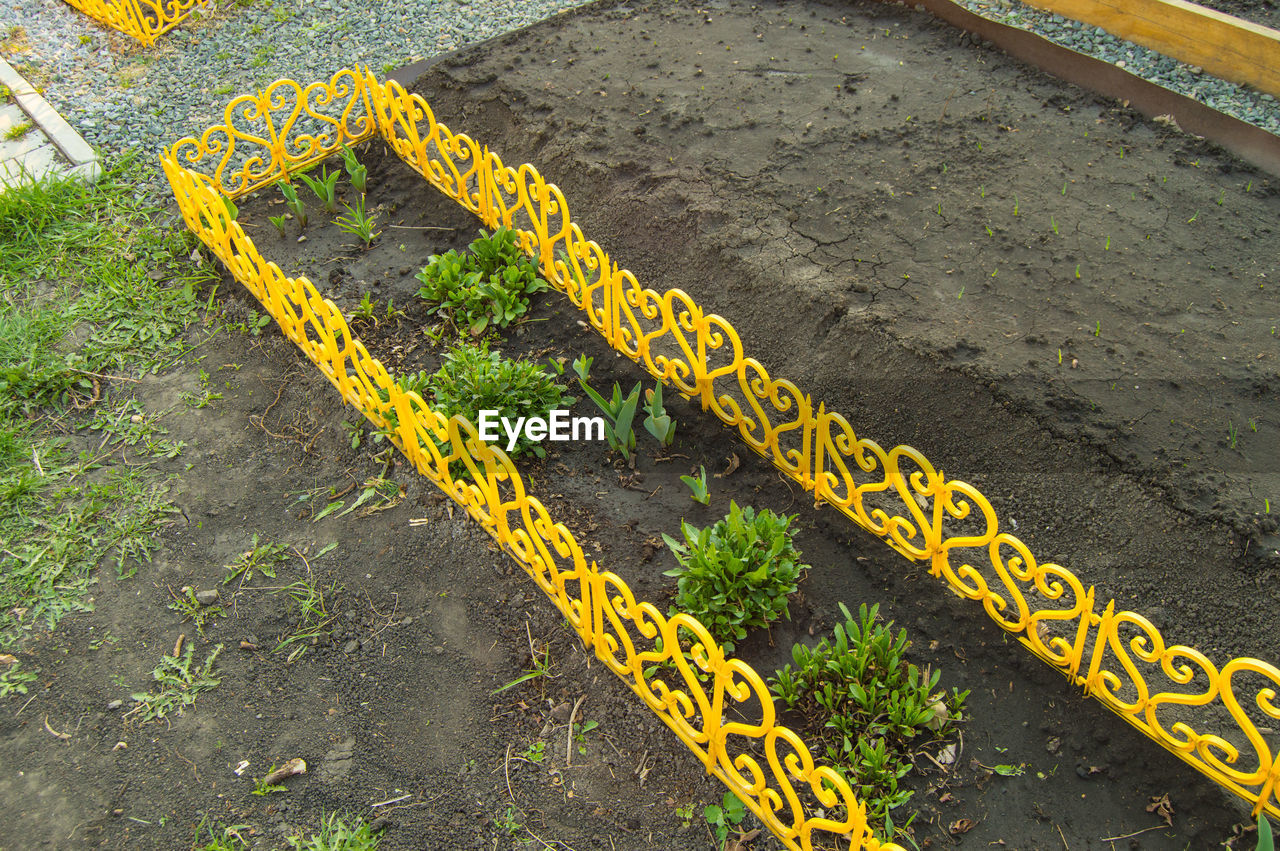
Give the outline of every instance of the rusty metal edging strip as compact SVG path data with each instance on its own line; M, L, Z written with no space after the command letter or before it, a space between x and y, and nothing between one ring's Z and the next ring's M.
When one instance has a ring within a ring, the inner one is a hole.
M1220 145L1235 155L1274 176L1280 177L1280 138L1260 128L1220 112L1204 104L1149 82L1109 63L1058 45L1036 34L981 17L948 0L909 0L910 5L926 10L940 20L991 42L1011 56L1033 65L1065 81L1105 96L1121 100L1148 117L1172 115L1181 129Z

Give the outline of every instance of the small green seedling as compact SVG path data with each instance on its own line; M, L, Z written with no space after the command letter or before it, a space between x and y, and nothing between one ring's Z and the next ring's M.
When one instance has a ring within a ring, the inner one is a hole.
M286 205L290 211L298 221L300 227L305 228L307 224L307 217L305 206L302 201L298 198L296 190L293 186L287 183L281 182L279 185L281 193L285 200Z
M1077 280L1081 279L1081 264L1076 264L1075 270L1074 272L1074 276Z
M582 354L572 362L572 366L573 370L580 380L584 382L588 380L593 358Z
M639 401L643 382L637 382L630 394L623 398L620 386L614 382L611 400L606 401L602 396L588 385L586 381L580 379L579 383L587 394L606 416L605 426L606 438L611 448L621 453L625 458L630 459L636 442L633 424Z
M374 229L375 215L366 213L364 196L362 194L354 208L346 204L342 205L347 211L347 215L339 216L335 219L336 224L344 231L359 237L364 243L367 248L380 233Z
M286 215L280 215L278 216L272 216L268 217L271 224L275 226L281 238L284 238L285 234L285 229Z
M350 179L352 187L362 194L366 192L367 182L367 168L357 160L355 153L351 149L344 146L341 151L345 169Z
M704 808L704 817L715 834L718 845L722 850L727 843L728 836L731 830L737 828L746 816L747 810L743 802L731 792L725 792L720 806L709 805Z
M691 497L694 501L704 505L709 505L710 499L705 468L706 467L700 464L700 472L697 477L691 476L681 476L681 481L685 483L691 490Z
M669 446L674 442L675 423L671 416L664 409L662 397L662 385L659 381L653 391L646 391L646 405L642 408L649 414L644 421L644 425L647 431L658 440L661 445L665 447Z
M1051 213L1050 222L1051 230L1055 235L1059 235L1059 228L1055 218Z
M331 214L336 213L337 209L336 184L339 176L338 172L330 173L326 166L322 171L319 180L306 174L297 175L306 183L321 202L325 211Z
M369 292L365 292L360 302L347 316L348 321L362 320L363 321L373 321L375 317L375 304Z
M575 723L573 727L573 737L577 745L577 749L580 755L584 755L587 753L586 734L597 728L599 725L597 721L591 720L586 720L580 724Z
M231 221L236 221L238 218L238 207L233 203L231 199L224 196L222 200L225 209Z

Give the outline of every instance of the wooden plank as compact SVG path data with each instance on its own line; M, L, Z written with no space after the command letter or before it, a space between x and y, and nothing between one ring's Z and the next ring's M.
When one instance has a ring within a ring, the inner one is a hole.
M1269 28L1182 0L1025 0L1031 6L1101 28L1113 34L1189 64L1197 66L1222 79L1249 85L1280 98L1280 31Z

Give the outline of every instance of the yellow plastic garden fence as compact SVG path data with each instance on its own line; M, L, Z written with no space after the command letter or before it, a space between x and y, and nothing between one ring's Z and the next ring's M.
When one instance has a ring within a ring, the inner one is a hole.
M846 419L745 355L738 335L724 318L704 312L684 291L645 289L571 220L564 196L529 164L505 166L497 154L438 122L425 100L364 70L350 69L305 87L287 79L227 104L224 123L166 149L162 161L185 219L355 407L379 427L394 426L398 444L419 469L469 510L527 570L596 652L789 847L810 848L812 832L850 833L855 847L878 848L848 787L830 768L818 767L795 733L776 724L771 701L760 677L741 661L726 658L697 622L682 615L667 620L650 604L637 602L620 578L585 565L580 548L531 495L504 454L478 441L474 426L458 418L446 423L413 394L405 394L351 334L340 312L306 280L290 278L264 259L228 214L221 197L238 197L364 138L378 136L427 181L492 226L516 228L522 247L613 347L738 431L742 441L808 490L912 561L923 562L958 595L977 601L1001 628L1127 722L1261 811L1280 816L1280 759L1257 722L1280 721L1280 667L1245 656L1217 666L1195 648L1169 643L1148 619L1106 601L1062 565L1039 562L1022 540L1003 530L989 501L973 485L949 478L910 446L886 449L856 433ZM725 721L727 701L761 704L764 720L757 726ZM845 819L808 815L792 781L807 789L827 812L839 801ZM690 657L673 651L680 627L698 636ZM668 661L680 679L645 678L644 669ZM739 738L764 744L765 763L731 744ZM450 473L464 464L478 485ZM704 688L690 662L711 680ZM449 448L442 456L428 435Z
M149 46L155 43L156 39L176 26L189 15L194 8L205 4L208 0L66 0L67 3L109 27L131 36Z

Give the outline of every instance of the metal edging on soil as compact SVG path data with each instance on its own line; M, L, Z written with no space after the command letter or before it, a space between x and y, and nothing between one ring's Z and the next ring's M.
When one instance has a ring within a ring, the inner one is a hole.
M994 622L1090 696L1199 771L1252 804L1254 813L1279 813L1280 760L1241 704L1246 697L1267 717L1279 720L1280 667L1250 656L1233 659L1220 667L1192 647L1169 643L1150 621L1103 598L1062 565L1038 562L1025 543L1003 530L988 498L967 482L947 478L920 453L904 445L886 451L789 381L771 378L763 365L746 355L736 332L724 318L704 312L685 292L646 290L573 223L562 193L531 165L505 166L496 153L438 122L426 101L394 82L382 83L366 69L345 69L326 84L280 80L260 94L237 97L227 107L228 122L167 148L162 161L188 225L214 250L353 405L381 427L398 418L398 443L419 469L458 501L515 555L588 643L705 762L776 832L807 841L809 829L832 829L822 818L783 824L773 815L781 800L757 773L748 784L740 768L749 755L728 756L725 735L746 735L743 725L723 722L725 698L741 703L754 688L770 721L748 731L772 744L773 779L794 797L788 776L807 779L814 793L835 792L809 758L778 763L777 742L808 755L795 733L775 725L767 689L751 667L724 656L696 622L681 614L669 621L648 604L636 604L622 580L578 564L572 572L557 572L550 549L582 561L575 541L544 540L547 529L557 530L505 456L477 440L474 427L458 418L446 424L414 394L405 394L350 333L340 312L304 279L290 279L262 258L221 200L286 177L289 170L332 154L347 141L379 134L406 164L491 227L512 226L549 281L575 304L611 346L739 432L744 443L829 505L968 599L980 603ZM278 93L288 91L310 104L316 94L339 118L307 112L332 129L297 151L289 143L296 115ZM664 683L658 695L635 665L668 660L678 667L688 690L681 705ZM668 629L667 650L637 653L623 622L628 620L647 640ZM252 156L239 172L226 173L236 143L262 148L269 137L270 157ZM270 132L234 126L235 106L252 103ZM672 650L681 627L699 634L692 657ZM1218 728L1225 712L1236 725L1228 737L1193 728L1187 718ZM485 488L456 479L448 468L460 461ZM207 157L218 161L212 177L185 168ZM714 694L707 695L690 665L714 676ZM518 508L525 525L513 534L507 514ZM564 583L577 582L582 599L570 600ZM498 493L502 483L519 491L510 502ZM290 116L277 127L270 115L272 109ZM1258 766L1235 764L1251 752ZM707 728L688 723L697 713ZM614 657L625 643L626 663ZM1253 685L1232 683L1248 675Z
M1148 117L1171 116L1181 130L1205 138L1274 176L1280 177L1280 138L1258 127L1218 111L1202 103L1154 84L1112 64L1056 44L1036 34L979 16L948 0L904 0L909 4L923 9L948 24L989 41L1008 54L1072 84L1124 102Z

